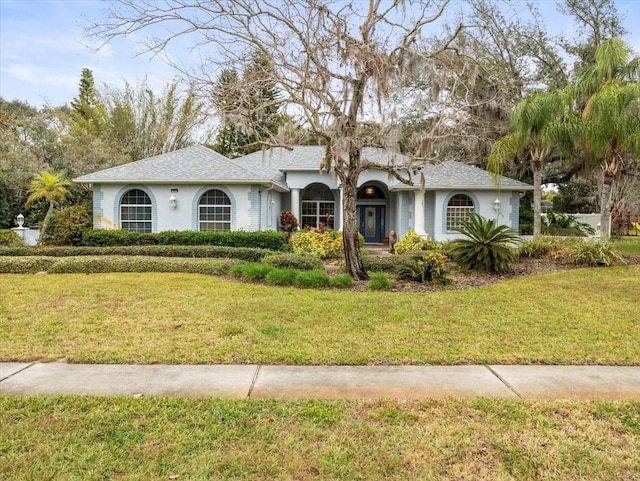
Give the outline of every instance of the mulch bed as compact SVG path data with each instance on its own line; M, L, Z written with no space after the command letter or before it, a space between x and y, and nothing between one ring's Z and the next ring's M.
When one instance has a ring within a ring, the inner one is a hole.
M429 284L423 284L407 281L395 280L391 292L432 292L458 290L462 290L474 288L479 288L495 284L506 280L538 274L549 273L577 268L578 267L563 259L545 259L523 258L513 265L509 272L501 274L485 274L459 271L455 263L451 262L447 263L447 278L453 282L449 285L444 286ZM362 291L368 290L369 281L356 281L351 290Z

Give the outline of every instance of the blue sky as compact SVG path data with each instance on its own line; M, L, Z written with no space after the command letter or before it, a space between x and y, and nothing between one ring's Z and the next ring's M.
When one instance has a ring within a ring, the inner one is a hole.
M121 88L125 81L135 85L146 78L149 86L160 91L176 77L176 72L159 58L135 55L139 50L135 36L120 39L95 52L96 41L83 37L83 22L88 18L100 18L106 5L103 1L93 0L0 0L0 96L7 100L23 100L38 108L44 105L58 106L70 102L77 93L81 70L85 68L91 69L97 83ZM617 0L616 5L626 19L625 26L628 32L626 40L640 55L640 0ZM555 0L534 0L547 20L550 34L564 33L571 38L573 29L570 20L561 16L555 11ZM524 0L511 0L512 4L522 3L524 8Z

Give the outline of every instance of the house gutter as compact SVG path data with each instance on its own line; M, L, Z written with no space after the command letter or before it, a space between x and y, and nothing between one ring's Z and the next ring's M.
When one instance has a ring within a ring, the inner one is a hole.
M258 230L262 231L262 195L263 191L259 190L259 219ZM272 183L270 187L265 190L265 192L269 192L272 191L275 187L276 186Z

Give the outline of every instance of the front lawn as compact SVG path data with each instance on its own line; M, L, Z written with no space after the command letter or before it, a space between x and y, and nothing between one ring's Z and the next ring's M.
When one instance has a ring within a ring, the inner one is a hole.
M0 361L52 361L62 359L76 363L166 363L171 364L228 363L373 365L378 364L587 364L640 365L638 295L640 291L640 265L610 268L580 269L513 279L480 289L426 293L354 292L273 287L242 283L196 274L149 273L0 275Z
M640 472L640 402L532 402L517 400L438 400L419 402L379 401L279 401L148 398L37 397L0 397L0 464L3 479L20 480L52 479L77 480L119 479L124 480L403 480L637 480Z

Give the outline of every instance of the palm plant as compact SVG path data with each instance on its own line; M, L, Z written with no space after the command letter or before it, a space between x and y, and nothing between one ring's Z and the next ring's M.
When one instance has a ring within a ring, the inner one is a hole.
M560 154L560 147L558 131L562 126L560 121L567 104L562 92L556 90L544 93L536 93L518 102L514 108L511 119L511 133L497 140L493 145L487 160L487 168L499 178L503 173L506 163L523 153L528 156L533 173L534 185L534 225L533 234L538 237L541 233L541 197L542 175L545 162L553 156Z
M29 194L26 204L30 205L42 199L46 199L49 203L49 207L42 225L38 242L41 243L44 237L45 233L50 221L51 215L56 205L62 201L68 193L67 187L71 184L62 174L51 173L44 171L35 175L31 182L28 190Z
M583 105L579 127L579 134L584 150L582 162L585 168L599 167L602 171L603 183L601 194L601 211L600 234L601 239L607 239L609 234L610 200L613 181L619 175L627 161L635 157L636 163L640 154L640 58L630 59L631 49L619 39L613 38L602 44L596 51L596 64L580 71L568 89L576 101Z
M497 273L506 272L517 258L517 254L511 245L518 243L520 239L517 232L504 225L497 225L494 220L487 219L473 212L466 219L461 222L461 227L457 230L466 237L452 241L449 245L448 251L452 254L455 260L462 269L488 273L493 272Z

